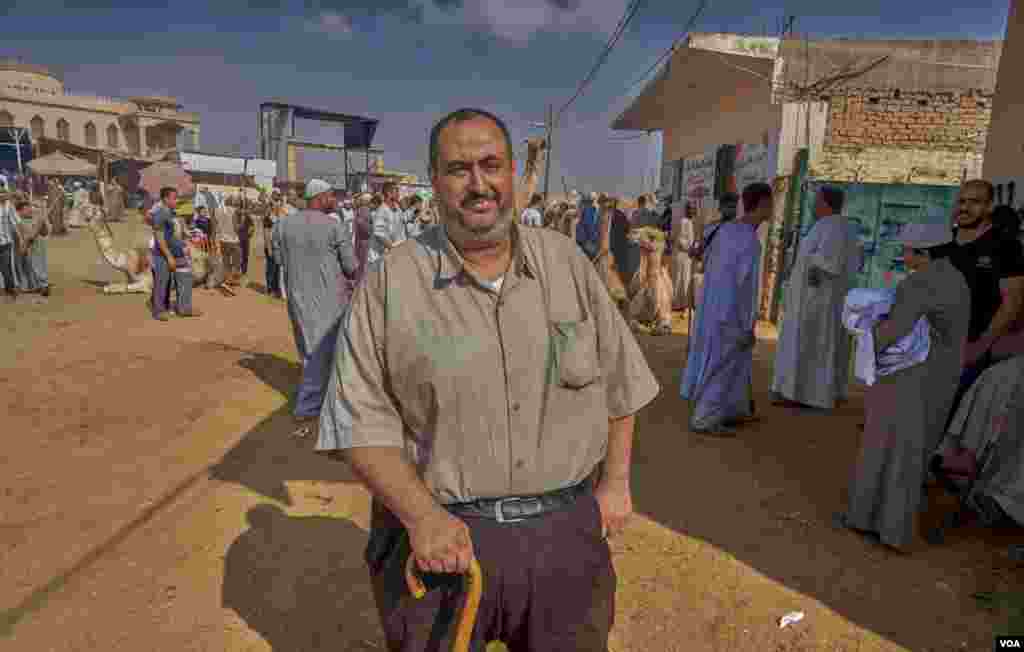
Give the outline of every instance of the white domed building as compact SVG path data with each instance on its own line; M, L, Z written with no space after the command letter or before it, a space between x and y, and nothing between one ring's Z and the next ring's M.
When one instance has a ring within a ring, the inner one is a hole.
M154 96L120 99L66 93L62 77L44 67L15 61L0 61L0 128L11 127L29 129L34 145L46 141L58 141L85 148L110 152L121 156L148 159L159 158L176 149L199 149L200 119L197 113L184 111L175 98Z

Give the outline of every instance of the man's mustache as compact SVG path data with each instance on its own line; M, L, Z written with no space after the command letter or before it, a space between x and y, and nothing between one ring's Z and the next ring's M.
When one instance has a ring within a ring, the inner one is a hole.
M500 195L496 193L491 194L475 194L467 197L462 204L462 207L465 208L479 201L494 201L499 204Z

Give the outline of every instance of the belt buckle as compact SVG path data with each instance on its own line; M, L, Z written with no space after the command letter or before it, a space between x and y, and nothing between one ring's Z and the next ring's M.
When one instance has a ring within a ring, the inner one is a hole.
M520 497L507 497L505 498L497 499L495 503L495 516L498 523L508 523L526 520L522 517L518 518L508 519L504 518L502 511L502 506L507 503L516 502L522 502L524 499Z

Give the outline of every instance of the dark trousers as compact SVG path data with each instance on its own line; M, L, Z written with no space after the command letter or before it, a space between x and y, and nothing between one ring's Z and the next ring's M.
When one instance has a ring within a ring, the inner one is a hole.
M280 295L280 268L269 252L265 252L266 258L265 272L266 276L266 284L268 293L272 295Z
M251 248L251 240L248 238L240 239L240 256L241 260L240 265L241 272L244 276L247 274Z
M519 522L503 523L481 518L467 518L476 556L483 572L483 593L470 649L482 652L486 642L501 640L513 652L605 652L614 618L616 578L607 541L603 538L598 503L589 492L563 510ZM441 652L450 649L464 595L461 576L424 574L428 594L418 601L409 594L404 578L404 566L411 551L407 533L393 515L374 500L370 539L366 554L377 606L389 648L392 652Z
M182 314L188 314L192 312L192 273L185 259L177 260L178 270L172 274L166 260L162 255L156 255L153 259L154 282L151 303L152 313L154 317L169 310L171 285L174 284L177 292L177 313Z
M9 295L13 295L17 292L14 275L13 264L13 256L14 244L0 245L0 276L2 276L5 292Z

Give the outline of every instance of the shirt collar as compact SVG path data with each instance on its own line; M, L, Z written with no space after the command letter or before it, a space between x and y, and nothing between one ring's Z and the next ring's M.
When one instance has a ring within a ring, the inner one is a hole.
M446 226L442 224L438 229L438 236L440 241L437 256L438 281L443 284L447 284L453 281L465 271L465 263L463 258L449 238ZM512 252L515 273L531 278L536 278L534 269L522 245L522 236L517 223L513 222L511 226Z

